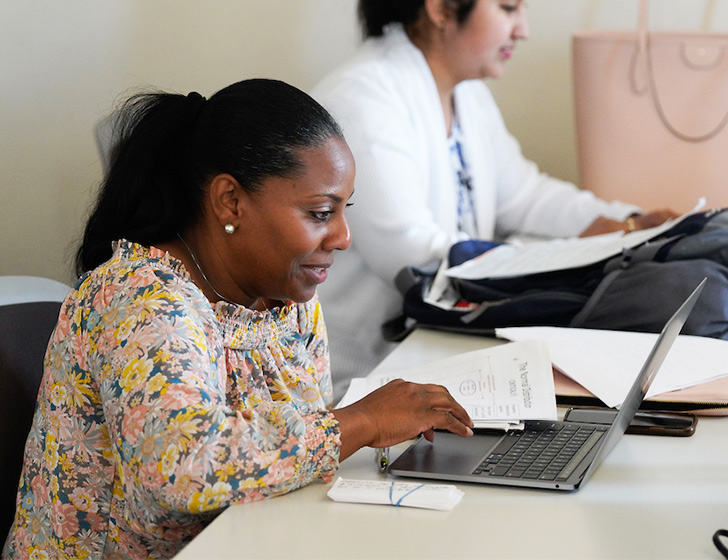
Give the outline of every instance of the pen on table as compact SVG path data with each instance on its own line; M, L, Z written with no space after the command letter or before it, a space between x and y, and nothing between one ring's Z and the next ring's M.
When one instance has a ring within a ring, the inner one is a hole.
M380 472L385 472L388 466L389 462L389 447L383 448L376 448L376 461Z

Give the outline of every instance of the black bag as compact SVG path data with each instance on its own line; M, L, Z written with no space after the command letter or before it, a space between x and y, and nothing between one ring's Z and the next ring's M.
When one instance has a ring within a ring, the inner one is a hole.
M703 293L682 333L728 339L728 210L713 210L692 215L652 240L612 258L589 266L505 279L464 280L453 279L452 284L462 302L453 310L445 310L427 303L423 299L433 281L437 268L405 268L397 276L397 285L404 298L402 315L382 325L386 340L399 341L414 328L418 327L491 335L496 327L519 326L565 326L651 332L659 332L672 313L702 279L708 279ZM494 247L496 243L480 241L466 241L453 245L448 256L449 266L460 264Z

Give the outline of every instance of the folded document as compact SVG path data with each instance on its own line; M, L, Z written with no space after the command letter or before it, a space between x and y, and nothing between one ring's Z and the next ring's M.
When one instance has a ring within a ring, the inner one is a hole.
M441 510L451 510L459 503L463 496L463 492L453 485L445 484L427 484L382 480L352 480L339 477L327 494L333 501L389 505Z

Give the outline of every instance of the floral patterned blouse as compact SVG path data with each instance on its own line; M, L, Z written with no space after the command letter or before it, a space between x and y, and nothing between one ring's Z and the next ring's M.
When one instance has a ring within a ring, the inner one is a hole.
M191 280L182 263L160 250L120 240L111 260L80 279L75 291L65 300L45 358L45 371L33 424L27 441L15 520L2 556L9 558L169 558L176 553L226 506L283 494L319 478L330 482L339 464L339 425L329 411L332 395L326 332L318 299L261 312L224 302L211 304Z

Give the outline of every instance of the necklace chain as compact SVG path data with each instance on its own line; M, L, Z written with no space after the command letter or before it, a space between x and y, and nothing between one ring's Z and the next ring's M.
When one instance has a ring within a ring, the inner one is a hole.
M184 245L192 260L195 266L211 290L222 300L228 303L236 305L242 305L228 299L218 292L214 286L211 282L207 277L199 263L195 255L187 243L177 231L177 236Z

